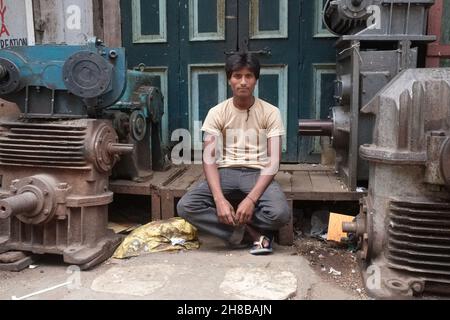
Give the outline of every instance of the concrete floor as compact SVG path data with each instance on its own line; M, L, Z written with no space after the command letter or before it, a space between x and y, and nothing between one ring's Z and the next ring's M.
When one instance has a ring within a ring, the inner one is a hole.
M200 239L202 244L199 250L171 253L153 253L125 260L111 259L91 270L78 272L74 268L62 263L59 257L46 257L40 260L34 269L29 268L17 273L0 271L0 299L9 300L14 296L19 298L32 293L59 285L62 286L34 296L27 299L46 299L57 300L61 299L80 300L109 299L184 300L277 299L289 298L295 300L326 299L360 299L357 295L353 295L321 279L311 268L307 260L296 254L294 248L275 246L274 254L267 256L251 256L247 249L229 250L212 237L202 235ZM60 285L71 281L70 286Z

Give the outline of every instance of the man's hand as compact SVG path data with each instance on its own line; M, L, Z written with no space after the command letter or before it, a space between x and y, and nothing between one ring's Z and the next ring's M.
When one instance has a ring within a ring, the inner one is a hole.
M237 211L236 212L236 220L239 225L243 225L248 223L251 221L255 207L255 205L252 200L247 197L239 204Z
M235 220L235 214L234 209L230 203L224 198L223 198L216 200L216 205L218 218L220 222L225 224L234 226L237 224Z

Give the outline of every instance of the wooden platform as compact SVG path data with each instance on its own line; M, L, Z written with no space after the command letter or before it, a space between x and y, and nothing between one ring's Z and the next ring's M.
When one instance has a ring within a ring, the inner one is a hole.
M191 188L204 179L203 171L201 165L185 165L181 166L175 166L164 172L153 172L152 177L148 181L139 183L126 180L114 180L110 182L110 189L115 193L123 194L146 195L150 196L152 205L151 216L152 221L174 217L176 212L176 200L181 197ZM335 174L332 167L317 165L307 165L303 164L293 165L281 165L280 171L277 174L276 179L282 187L291 206L294 200L325 201L358 201L365 193L349 191L341 182ZM287 244L292 243L293 237L292 222L286 228L280 231L279 242Z

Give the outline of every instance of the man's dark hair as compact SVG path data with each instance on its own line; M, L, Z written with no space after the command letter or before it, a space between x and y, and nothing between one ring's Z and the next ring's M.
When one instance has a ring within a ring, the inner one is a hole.
M247 68L254 73L256 79L259 79L260 71L260 64L258 58L254 55L250 53L244 53L237 53L229 56L226 60L226 64L225 69L226 69L227 79L230 79L233 72L240 70L243 68Z

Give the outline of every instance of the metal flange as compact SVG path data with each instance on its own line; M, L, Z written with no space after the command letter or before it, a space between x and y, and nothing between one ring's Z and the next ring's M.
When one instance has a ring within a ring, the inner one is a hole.
M97 53L89 51L81 51L74 54L68 58L63 67L63 80L68 90L75 95L84 98L94 98L100 96L108 91L111 81L113 72L113 66Z
M9 60L4 58L0 58L0 95L4 95L12 93L16 91L20 88L20 71L14 63Z
M11 187L11 191L15 195L10 198L30 195L33 203L32 207L28 207L26 211L18 212L15 213L16 218L25 223L34 225L46 223L52 219L55 213L56 205L56 197L54 187L44 176L33 176L15 181Z
M142 141L144 138L147 131L147 121L142 111L136 110L131 113L130 118L130 128L131 134L133 139L137 141Z

